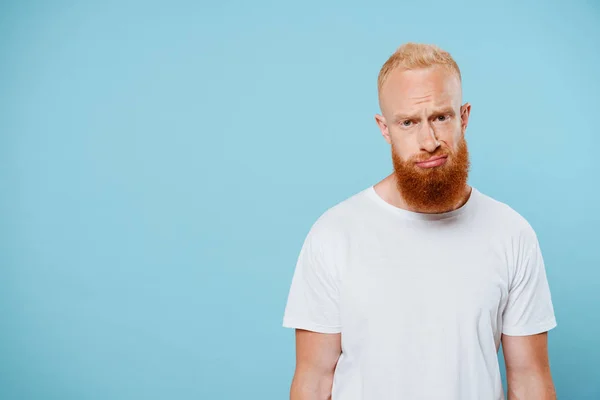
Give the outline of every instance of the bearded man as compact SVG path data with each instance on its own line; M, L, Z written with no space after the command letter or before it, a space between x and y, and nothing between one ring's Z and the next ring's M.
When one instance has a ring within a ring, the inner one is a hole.
M328 209L313 224L300 251L286 305L283 325L296 330L296 367L290 391L292 400L400 400L499 400L504 398L497 352L502 344L506 367L509 399L555 399L547 348L547 331L557 326L540 246L535 231L520 213L468 185L469 157L465 135L472 106L462 102L461 73L451 54L433 45L408 43L400 47L382 67L377 81L381 114L375 116L378 127L390 147L394 171L386 178Z

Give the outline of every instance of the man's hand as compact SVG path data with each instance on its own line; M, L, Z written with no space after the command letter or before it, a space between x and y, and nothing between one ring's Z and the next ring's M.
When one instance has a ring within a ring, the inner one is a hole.
M555 400L556 396L550 370L547 347L547 332L528 336L514 336L502 335L502 345L506 367L508 387L508 400Z
M296 369L291 387L290 400L326 400L331 398L331 392L335 368L341 352L341 334L328 334L312 332L298 329L296 332Z

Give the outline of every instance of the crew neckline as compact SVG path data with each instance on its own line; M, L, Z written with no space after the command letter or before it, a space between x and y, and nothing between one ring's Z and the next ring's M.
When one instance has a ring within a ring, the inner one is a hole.
M403 218L418 221L437 221L446 220L463 214L474 207L474 204L479 193L477 189L471 186L471 192L466 202L460 207L451 211L443 213L424 213L416 212L397 207L389 203L379 196L372 184L366 191L368 196L371 198L382 207L394 213Z

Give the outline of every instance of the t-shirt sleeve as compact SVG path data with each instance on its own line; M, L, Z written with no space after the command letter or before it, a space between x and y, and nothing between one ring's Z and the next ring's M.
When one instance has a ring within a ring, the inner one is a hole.
M557 326L543 258L537 236L530 226L527 232L521 237L522 244L519 248L519 252L509 290L508 301L503 314L503 334L511 336L525 336L545 332Z
M307 235L297 261L285 310L283 322L283 327L308 330L321 333L341 333L341 326L339 312L339 277L336 271L335 261L331 256L331 250L327 242L327 237L316 223Z

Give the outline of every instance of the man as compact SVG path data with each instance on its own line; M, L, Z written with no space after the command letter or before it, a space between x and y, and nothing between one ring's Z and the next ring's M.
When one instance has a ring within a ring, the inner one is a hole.
M547 352L547 331L557 326L543 260L535 232L525 219L512 209L467 185L469 159L465 134L472 106L462 103L461 74L451 55L435 46L409 43L399 48L382 67L378 82L381 115L374 117L383 136L391 146L394 172L378 183L335 205L320 216L306 237L296 267L285 312L284 326L296 329L296 368L291 388L291 400L371 400L404 399L498 400L504 398L497 354L502 342L507 371L508 399L535 400L555 399Z

